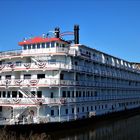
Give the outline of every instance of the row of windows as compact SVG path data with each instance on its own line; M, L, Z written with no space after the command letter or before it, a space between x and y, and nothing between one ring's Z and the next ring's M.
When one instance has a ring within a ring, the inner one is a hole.
M98 105L92 106L86 106L88 107L82 106L81 108L79 107L76 108L76 113L79 113L82 112L80 113L84 112L82 113L92 111L96 110L94 111L98 110L107 109L108 107L108 105L106 104L102 105ZM131 105L135 105L140 104L140 101L135 101L131 102L121 103L118 104L120 108L121 107L125 107ZM75 108L71 108L71 109L66 108L65 111L65 113L66 115L70 113L74 114L75 110L74 112ZM54 116L55 115L54 112L53 108L50 113L52 113L49 115ZM117 106L117 104L113 105L111 107L112 110L116 108ZM57 110L57 115L59 115L59 110Z
M31 74L25 74L24 76L23 74L23 79L31 79ZM37 79L40 79L45 78L45 74L37 74ZM5 79L11 79L11 75L5 75ZM1 81L1 77L0 75L0 79Z
M25 50L29 49L27 50L34 49L47 48L54 48L55 46L60 47L64 47L67 45L54 42L48 42L46 43L42 43L34 44L30 45L32 44L26 45L24 45L23 48Z
M96 96L100 97L99 96L101 97L106 96L106 97L110 96L114 97L115 96L125 96L123 95L128 96L132 96L140 94L140 91L138 90L132 90L128 89L130 90L123 89L125 90L119 89L118 90L112 89L114 90L108 89L100 89L102 90L94 91L96 90L90 91L74 91L76 92L72 91L62 91L62 97L67 98L73 97L71 98L78 97L98 97ZM51 93L51 98L53 98L53 93Z
M92 97L96 97L97 95L97 91L82 91L84 92L80 91L76 91L75 94L76 92L75 96L74 95L74 91L69 92L71 91L62 91L62 97Z
M112 67L102 64L94 62L95 61L91 62L92 61L85 63L85 61L83 65L82 61L84 60L78 60L80 61L74 60L73 59L72 64L74 64L79 66L88 67L92 67L90 68L95 69L99 71L103 71L106 72L104 71L112 72L117 74L117 76L122 75L120 76L126 75L133 76L131 77L139 76L139 74L135 73L132 72L134 71L129 71L122 69L121 69L118 67Z
M119 59L108 56L101 53L92 52L91 54L91 50L87 50L79 48L81 49L79 51L82 53L80 54L86 55L94 59L94 58L98 59L102 59L103 63L108 62L113 65L118 64L116 65L124 66L130 68L132 68L133 67L131 63L126 62L120 59L119 61Z
M6 91L8 92L4 91L0 91L0 98L15 98L20 97L18 98L23 98L23 94L19 92L15 91ZM33 93L31 94L38 98L41 98L42 96L42 91L38 91L36 92L32 91L31 93Z

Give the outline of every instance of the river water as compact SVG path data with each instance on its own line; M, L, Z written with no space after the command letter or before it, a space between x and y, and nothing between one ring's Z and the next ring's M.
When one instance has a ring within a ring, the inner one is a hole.
M5 130L1 130L0 133L0 140L140 140L140 115L136 115L136 116L127 117L117 120L106 121L97 123L94 126L94 123L89 125L90 126L80 127L79 125L79 129L65 130L56 132L46 133L48 132L38 133L34 133L36 134L31 133L27 135L24 132L24 136L23 134L17 135L16 132L6 132ZM26 132L26 130L24 130L22 131Z

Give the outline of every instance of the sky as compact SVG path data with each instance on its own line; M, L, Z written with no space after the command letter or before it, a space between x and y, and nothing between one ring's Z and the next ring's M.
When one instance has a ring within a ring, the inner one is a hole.
M4 51L18 49L22 48L18 44L18 42L22 41L24 37L38 36L48 32L54 30L55 27L60 27L62 32L67 31L73 31L74 24L79 24L80 28L80 44L83 44L104 52L117 57L133 62L140 62L140 0L0 0L0 51Z

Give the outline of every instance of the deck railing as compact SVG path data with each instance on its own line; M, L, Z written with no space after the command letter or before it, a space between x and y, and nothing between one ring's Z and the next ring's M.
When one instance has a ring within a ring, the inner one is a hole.
M96 87L113 88L122 88L133 89L131 88L136 89L140 89L140 86L138 85L130 85L123 83L125 84L119 83L121 84L117 83L112 83L112 81L105 82L93 81L88 81L82 80L84 81L67 80L61 80L57 78L45 78L41 79L10 79L0 80L0 87L6 88L11 87L41 87L58 86L81 86Z
M0 52L0 59L7 58L11 58L11 57L29 55L29 56L41 54L54 53L64 53L68 54L69 52L69 48L44 48L40 49L36 49L24 50L16 50L10 51ZM72 53L70 50L71 54L72 54Z
M56 104L55 105L61 104L60 105L69 103L84 102L104 101L102 102L106 101L111 100L120 100L120 101L125 99L129 100L129 98L132 102L133 99L140 99L138 95L128 96L126 98L125 94L124 96L106 95L108 96L103 95L105 96L100 96L84 97L74 97L66 98L62 97L54 98L45 97L41 98L29 98L25 97L21 98L0 98L0 104L3 106L13 106L22 105L21 107L26 105L31 106L33 106L41 104L46 104L49 106ZM36 100L36 103L32 103L31 100Z
M124 79L139 80L139 77L136 76L134 77L127 76L123 74L117 73L116 73L112 70L113 71L109 71L93 68L95 67L89 66L75 65L63 63L64 62L41 62L35 63L37 62L34 62L30 63L20 63L4 64L0 65L0 72L6 72L10 71L8 72L15 71L21 71L38 70L59 70L57 69L72 70L82 72L92 73L93 74L111 77L116 77L122 79L120 78Z

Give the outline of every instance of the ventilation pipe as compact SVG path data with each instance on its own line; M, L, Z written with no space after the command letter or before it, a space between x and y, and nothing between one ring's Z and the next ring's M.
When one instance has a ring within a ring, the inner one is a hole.
M74 42L75 44L79 44L79 25L74 25Z
M60 31L59 27L56 27L55 30L55 37L58 38L60 37Z

